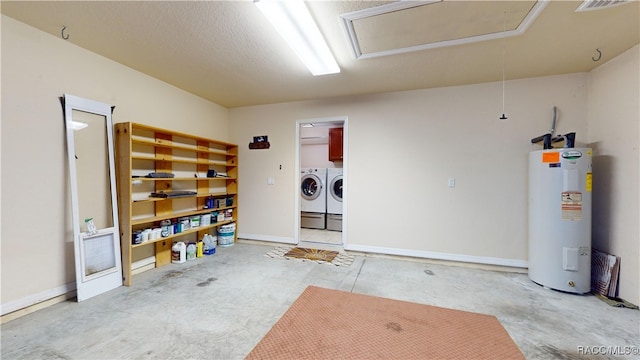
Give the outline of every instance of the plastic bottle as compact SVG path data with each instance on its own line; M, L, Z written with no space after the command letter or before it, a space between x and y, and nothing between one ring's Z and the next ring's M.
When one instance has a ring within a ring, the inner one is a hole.
M193 243L191 243L187 246L186 251L186 256L187 260L195 260L196 256L196 245Z
M184 263L186 260L186 245L182 242L177 242L173 244L172 249L172 263Z
M196 257L201 258L199 257L203 257L203 241L201 240L202 241L198 241L196 247Z
M204 244L203 249L203 253L206 255L211 255L215 254L216 248L216 239L212 236L209 234L205 234L203 238L203 242Z

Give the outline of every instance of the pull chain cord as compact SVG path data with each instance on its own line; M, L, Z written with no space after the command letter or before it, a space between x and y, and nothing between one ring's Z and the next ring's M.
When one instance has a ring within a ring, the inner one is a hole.
M503 35L502 58L502 111L503 109L502 116L498 119L502 120L506 120L507 118L505 114L505 64L506 42L506 16L507 12L505 11L504 15L503 26Z

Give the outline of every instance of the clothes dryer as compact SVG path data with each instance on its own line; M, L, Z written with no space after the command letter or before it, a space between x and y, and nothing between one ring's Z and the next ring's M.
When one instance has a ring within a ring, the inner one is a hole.
M343 168L327 168L327 211L326 228L329 230L342 231L343 198Z
M300 189L301 193L301 227L307 228L322 229L326 229L326 175L327 169L323 168L303 168L301 171Z
M343 208L342 204L343 198L343 168L327 168L327 182L328 186L327 193L327 214L343 214Z

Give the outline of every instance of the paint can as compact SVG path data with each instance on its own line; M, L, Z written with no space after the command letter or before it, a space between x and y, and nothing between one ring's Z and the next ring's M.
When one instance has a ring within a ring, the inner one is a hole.
M179 219L180 226L180 230L181 232L190 229L190 221L188 217L183 217Z
M172 234L172 227L171 220L167 220L169 219L161 221L161 237L167 237Z
M137 230L132 232L132 244L136 245L142 243L142 232L141 230Z
M222 247L228 247L233 246L234 242L235 234L235 223L230 223L232 224L223 225L218 228L218 245Z
M148 229L144 229L141 234L142 238L142 242L145 242L150 240L150 235L152 231L153 230L146 228Z

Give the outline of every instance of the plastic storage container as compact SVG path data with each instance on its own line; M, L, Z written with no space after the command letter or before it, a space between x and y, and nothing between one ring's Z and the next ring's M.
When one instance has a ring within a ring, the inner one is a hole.
M184 263L186 260L186 246L184 242L177 242L173 244L172 249L172 263Z
M195 260L196 256L196 245L193 243L191 243L187 246L186 251L186 259L189 260Z
M204 255L211 255L215 254L216 250L217 241L217 237L207 234L205 234L203 238L203 251Z

